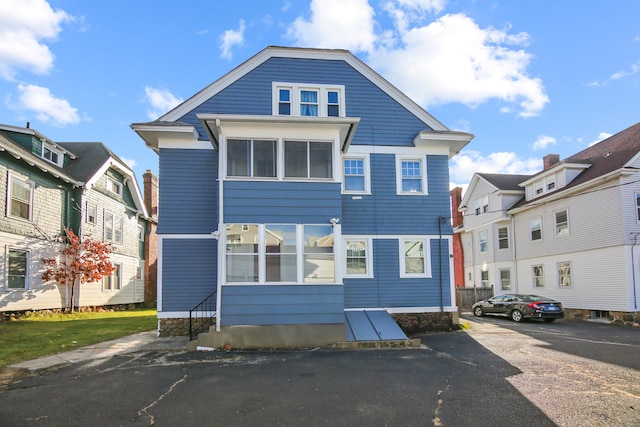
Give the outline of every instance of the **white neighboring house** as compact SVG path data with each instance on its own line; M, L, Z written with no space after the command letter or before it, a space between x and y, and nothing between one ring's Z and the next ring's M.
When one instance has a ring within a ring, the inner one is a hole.
M566 317L628 323L640 323L640 123L631 127L561 161L558 155L545 155L543 171L531 176L522 176L476 173L458 209L464 213L463 226L455 231L461 233L464 256L465 287L493 286L496 294L506 292L543 295L561 301L566 309Z

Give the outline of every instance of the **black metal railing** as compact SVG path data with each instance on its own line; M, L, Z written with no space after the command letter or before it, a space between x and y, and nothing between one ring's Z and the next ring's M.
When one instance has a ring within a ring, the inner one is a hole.
M204 332L209 327L214 324L217 305L217 291L214 291L193 308L189 312L189 340L193 340L200 332Z

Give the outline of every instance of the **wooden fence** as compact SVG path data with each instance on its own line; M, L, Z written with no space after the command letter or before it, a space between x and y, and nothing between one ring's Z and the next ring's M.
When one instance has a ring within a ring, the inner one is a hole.
M456 299L459 312L466 311L470 311L472 306L475 302L489 298L494 295L494 291L493 286L489 288L456 288Z

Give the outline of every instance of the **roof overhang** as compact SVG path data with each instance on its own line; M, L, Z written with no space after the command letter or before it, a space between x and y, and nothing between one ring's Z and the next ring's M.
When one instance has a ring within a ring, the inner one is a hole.
M529 179L525 181L520 184L521 187L525 187L541 179L559 172L565 170L585 170L591 167L593 165L590 163L567 163L561 162L541 172L536 174Z
M147 146L157 153L159 152L159 146L161 142L171 144L178 143L191 143L199 139L199 134L197 130L194 126L186 124L173 124L169 125L158 122L153 122L149 123L135 123L130 126L145 142Z
M347 151L361 118L341 117L313 117L279 116L241 115L213 114L198 114L197 116L215 148L219 146L225 128L246 128L250 127L275 130L281 133L298 130L303 132L309 130L318 129L338 132L340 141L340 147L343 153Z
M465 132L445 130L425 130L418 133L414 139L413 142L416 147L429 146L446 147L448 150L450 158L458 154L474 137L474 135Z

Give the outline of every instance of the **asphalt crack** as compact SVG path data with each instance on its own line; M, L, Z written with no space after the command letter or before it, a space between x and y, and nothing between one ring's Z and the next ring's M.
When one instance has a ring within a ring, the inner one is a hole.
M181 383L187 380L187 373L182 378L172 384L166 392L161 395L154 401L139 411L138 411L137 415L140 416L146 415L149 420L149 425L155 425L155 417L148 412L148 411L173 391Z

